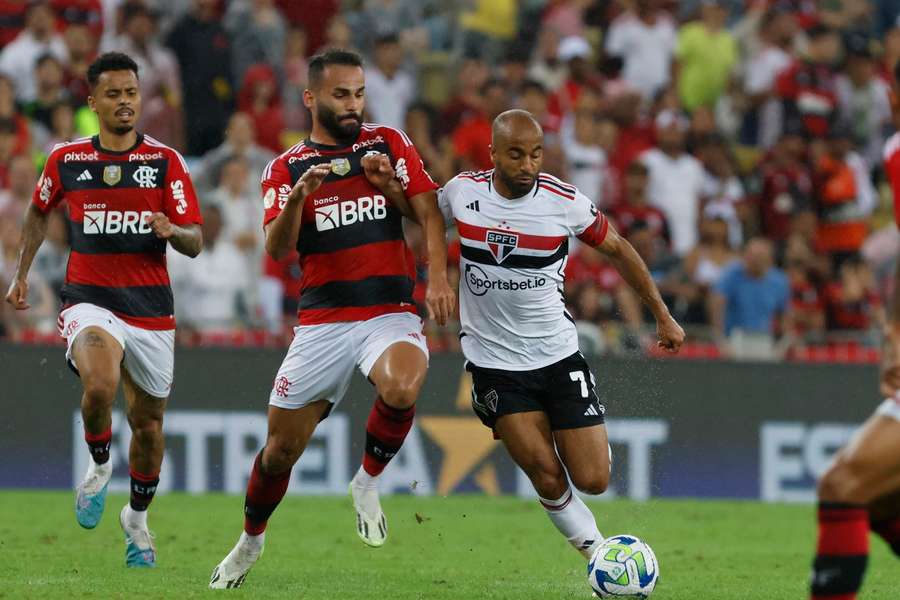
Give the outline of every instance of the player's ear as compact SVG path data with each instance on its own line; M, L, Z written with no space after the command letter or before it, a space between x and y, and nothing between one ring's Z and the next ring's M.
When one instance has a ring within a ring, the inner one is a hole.
M87 97L87 102L89 107L92 112L97 113L96 105L94 96L92 94Z
M314 96L312 91L308 88L305 88L303 94L303 102L305 107L309 109L313 109L314 100Z

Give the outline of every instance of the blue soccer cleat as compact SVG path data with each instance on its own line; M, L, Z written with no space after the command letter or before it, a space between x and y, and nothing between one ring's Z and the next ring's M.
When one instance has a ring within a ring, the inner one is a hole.
M92 529L96 527L104 513L105 501L111 472L109 468L95 467L89 470L82 483L77 486L76 491L75 509L76 519L80 526L87 529Z
M152 538L152 535L146 527L137 526L126 522L125 515L129 507L126 505L120 514L120 524L125 534L126 548L126 566L130 568L154 568L156 565L156 553Z

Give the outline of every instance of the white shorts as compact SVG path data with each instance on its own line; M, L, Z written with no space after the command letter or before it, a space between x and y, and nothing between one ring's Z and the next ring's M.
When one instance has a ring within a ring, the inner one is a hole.
M72 356L72 346L79 333L87 327L98 327L108 333L119 342L124 352L123 364L134 383L151 396L158 398L167 398L170 393L173 379L174 363L174 330L147 330L128 324L108 310L89 303L80 303L68 308L61 313L59 318L60 334L67 342L66 360L77 370L78 366Z
M879 415L889 417L894 419L900 421L900 398L895 397L886 399L882 402L876 410L876 414Z
M295 336L275 379L269 401L270 405L286 409L297 409L323 398L335 406L339 403L349 386L354 366L358 366L363 375L367 377L377 360L389 346L399 342L406 342L417 346L429 358L421 319L412 313L393 313L363 321L331 323L317 325L299 326L294 329Z

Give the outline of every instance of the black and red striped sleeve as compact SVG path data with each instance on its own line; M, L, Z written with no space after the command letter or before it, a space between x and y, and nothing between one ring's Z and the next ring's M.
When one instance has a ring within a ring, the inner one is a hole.
M55 207L61 200L63 196L63 188L58 166L58 152L52 152L47 160L42 173L35 187L32 198L32 204L43 213L47 213Z
M417 150L407 135L400 130L386 128L385 137L394 159L394 167L397 178L400 182L406 198L409 199L423 193L437 190L438 186L426 171L424 164Z

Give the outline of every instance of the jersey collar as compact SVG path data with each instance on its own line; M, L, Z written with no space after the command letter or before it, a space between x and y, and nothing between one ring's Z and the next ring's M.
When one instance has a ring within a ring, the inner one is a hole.
M350 143L338 145L328 145L314 142L308 137L303 141L304 146L309 148L328 151L333 151L348 148L359 141L359 138L362 136L363 130L361 129L357 137Z
M120 151L116 151L103 148L100 143L99 135L96 135L91 138L92 145L98 152L109 155L123 155L132 152L142 144L144 140L144 136L142 133L138 133L134 144L130 148Z

